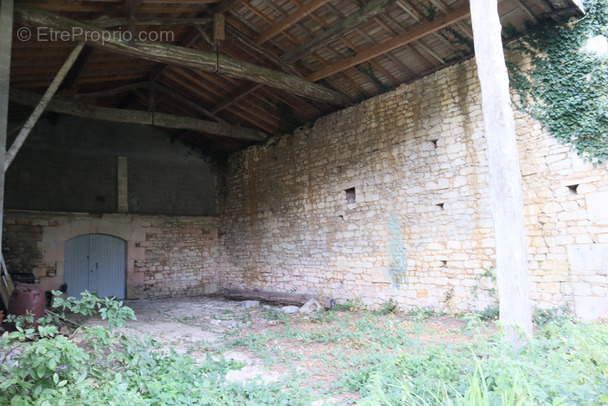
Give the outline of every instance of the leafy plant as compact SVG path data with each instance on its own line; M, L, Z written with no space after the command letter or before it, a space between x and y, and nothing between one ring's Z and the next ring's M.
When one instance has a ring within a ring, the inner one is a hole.
M513 64L509 64L511 83L519 97L515 102L516 107L541 121L560 142L570 144L579 156L596 164L600 164L608 159L608 97L606 91L608 87L608 57L581 50L587 40L596 35L608 36L608 3L604 0L589 0L584 3L587 15L579 19L560 25L548 23L532 31L513 47L528 54L531 59L531 69L523 69Z
M228 370L241 368L242 364L209 357L205 362L196 363L188 357L160 347L151 339L139 339L112 329L124 326L128 319L134 319L133 311L115 300L97 297L86 292L81 299L55 300L55 306L61 309L88 316L98 315L108 321L108 328L101 326L80 326L75 339L60 335L50 318L42 320L38 331L18 323L17 330L2 337L0 341L0 405L91 405L110 404L119 405L235 405L239 404L264 405L300 405L309 403L310 395L297 388L275 384L226 382ZM24 321L28 321L27 316L21 316Z
M398 309L398 304L394 299L390 298L389 300L382 303L379 309L374 312L375 313L381 315L391 314L395 313Z

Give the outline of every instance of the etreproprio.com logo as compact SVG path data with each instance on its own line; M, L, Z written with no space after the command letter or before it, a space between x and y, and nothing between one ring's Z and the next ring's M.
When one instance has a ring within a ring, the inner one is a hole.
M128 43L134 40L158 42L174 42L174 31L142 31L135 33L128 31L90 30L86 30L80 27L73 27L68 30L60 30L49 27L36 27L34 30L27 27L22 27L17 30L17 40L24 41L34 40L40 42L62 42L73 41L96 42L117 42Z

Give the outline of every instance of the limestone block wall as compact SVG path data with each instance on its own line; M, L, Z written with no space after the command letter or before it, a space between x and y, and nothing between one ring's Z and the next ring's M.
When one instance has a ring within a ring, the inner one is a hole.
M492 277L495 247L489 196L480 91L473 59L316 121L314 125L233 155L219 177L218 200L221 220L220 234L229 262L228 272L220 274L222 286L321 294L341 300L360 300L363 304L376 305L393 298L405 308L419 306L452 312L485 307L496 301ZM608 315L608 218L605 207L608 196L608 175L605 165L597 167L582 162L546 132L538 122L517 113L516 124L519 138L528 232L532 300L535 306L552 307L568 304L584 317L591 318Z
M12 274L33 274L36 283L40 283L45 290L57 289L64 281L65 241L77 236L92 233L108 234L127 240L127 267L126 271L127 299L155 297L196 295L215 292L218 288L219 274L224 271L225 261L222 256L217 237L218 219L214 217L154 216L115 214L94 215L73 213L58 213L6 210L4 216L3 248L8 268Z

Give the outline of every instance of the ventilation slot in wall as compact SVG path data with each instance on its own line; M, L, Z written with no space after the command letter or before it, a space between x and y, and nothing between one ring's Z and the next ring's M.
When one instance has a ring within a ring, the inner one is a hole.
M436 150L437 146L438 139L433 139L429 141L433 144L433 145Z
M346 201L347 204L351 204L356 203L356 192L354 187L344 190Z
M444 210L444 203L437 203L436 205L440 210Z
M579 185L577 184L573 184L575 185L571 185L567 186L571 194L577 195L578 194L577 190Z

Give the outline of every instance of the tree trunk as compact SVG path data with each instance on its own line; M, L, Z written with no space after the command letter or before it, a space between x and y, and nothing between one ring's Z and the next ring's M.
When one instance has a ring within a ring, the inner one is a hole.
M471 11L476 59L482 94L482 106L487 149L493 221L495 232L497 280L501 322L509 339L517 348L525 342L525 337L520 337L519 331L532 335L531 310L529 296L528 264L524 225L523 199L518 149L509 90L509 81L502 47L501 26L497 9L497 0L471 0Z

